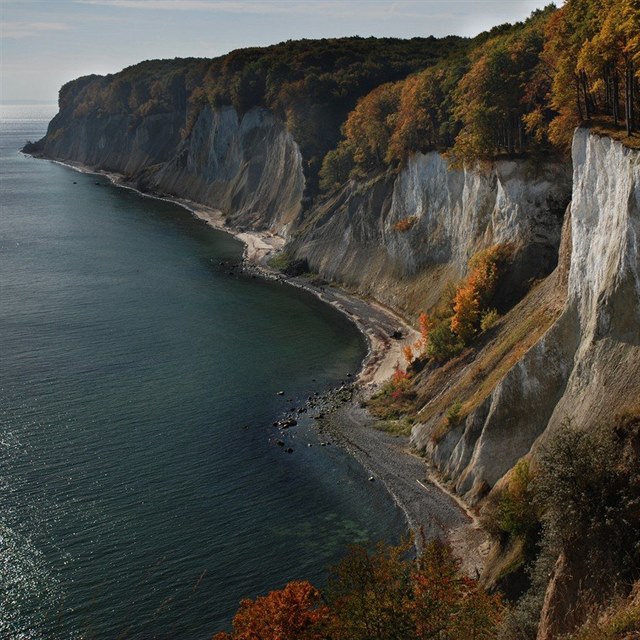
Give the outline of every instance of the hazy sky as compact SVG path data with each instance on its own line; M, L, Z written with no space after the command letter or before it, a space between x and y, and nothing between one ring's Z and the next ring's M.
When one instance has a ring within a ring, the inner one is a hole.
M497 24L521 20L551 1L523 0L322 0L291 1L283 0L1 0L1 84L0 101L17 100L56 100L59 87L68 80L91 73L111 73L145 59L183 57L214 57L240 47L271 44L290 39L332 37L355 35L406 37L454 34L472 36Z

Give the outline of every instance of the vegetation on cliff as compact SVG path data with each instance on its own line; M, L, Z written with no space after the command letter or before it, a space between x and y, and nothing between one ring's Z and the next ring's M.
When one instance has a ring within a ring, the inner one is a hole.
M361 547L353 547L342 561L333 569L328 588L322 593L307 582L293 582L254 601L244 599L233 621L233 633L220 632L213 640L352 640L397 640L438 638L442 640L478 640L492 638L504 611L500 596L488 594L476 581L463 575L458 561L447 546L435 540L427 545L420 557L412 560L406 558L410 545L394 547L379 545L373 552Z
M627 138L635 131L640 113L638 79L640 72L640 10L636 0L568 0L559 10L553 5L534 12L526 22L500 26L471 40L457 37L400 39L351 38L291 41L269 47L241 49L214 60L188 59L147 61L110 76L88 76L69 83L60 90L60 109L78 117L126 116L131 131L146 117L173 111L184 113L183 137L188 137L202 108L232 106L241 114L254 107L264 107L281 116L302 151L309 195L339 186L348 179L399 166L415 151L449 150L456 162L514 154L567 150L573 127L584 121L615 128L624 124Z
M402 81L378 88L360 100L344 125L343 138L337 148L326 155L322 171L322 185L327 189L341 183L347 174L356 177L368 172L397 166L415 151L448 150L457 162L517 153L567 150L575 127L580 123L598 121L614 128L624 123L627 138L637 129L640 110L638 84L640 73L640 7L635 0L568 0L559 10L552 5L543 10L535 11L526 22L493 30L488 37L473 43L464 51L456 51L444 60Z
M351 38L291 41L269 47L241 49L216 59L185 59L146 61L109 76L88 76L69 83L60 90L60 109L79 117L126 116L131 131L146 117L173 111L184 112L183 137L188 137L202 108L232 106L241 114L254 107L265 107L282 117L303 153L308 194L337 187L350 178L399 166L415 151L448 150L457 162L508 154L560 151L567 149L573 128L581 122L596 122L600 127L615 128L623 125L630 144L640 112L638 81L640 70L640 10L636 0L568 0L559 10L553 5L534 12L526 22L500 26L471 40L457 37L400 39Z
M60 110L70 110L74 117L119 115L128 117L130 128L135 128L142 118L169 111L185 112L185 121L181 135L188 137L199 114L206 105L216 109L232 105L241 115L253 107L264 107L279 115L287 124L303 154L309 187L313 190L322 158L339 140L341 126L359 98L381 84L401 79L432 64L443 57L467 46L467 39L451 36L446 38L383 39L358 37L331 39L290 41L264 48L250 48L237 50L217 59L183 59L146 61L109 76L89 76L70 82L61 89L59 98Z

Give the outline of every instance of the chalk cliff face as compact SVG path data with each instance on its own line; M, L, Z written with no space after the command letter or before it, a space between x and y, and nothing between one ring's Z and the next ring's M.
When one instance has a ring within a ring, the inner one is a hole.
M544 435L568 418L588 427L610 415L612 398L640 398L640 272L638 264L640 225L640 155L611 140L577 130L573 147L573 177L563 164L503 160L462 170L453 169L439 153L415 154L401 171L366 182L351 181L304 212L302 206L304 183L301 152L282 121L264 109L253 108L241 117L233 108L204 108L183 140L184 111L152 115L133 126L125 116L76 117L64 110L52 121L47 137L34 146L43 155L120 173L144 188L189 199L224 210L233 226L273 230L288 238L288 251L307 262L311 270L411 315L435 303L446 285L463 275L468 258L480 249L500 242L515 248L507 284L515 302L530 280L547 275L557 264L564 217L564 243L559 267L521 310L523 321L515 314L508 332L517 332L539 307L549 307L545 326L527 331L536 338L506 366L493 387L482 391L463 422L436 439L434 435L442 421L442 411L421 411L411 439L452 481L457 491L473 502L482 496ZM442 396L466 393L460 377L445 382L435 395ZM564 216L572 191L573 201Z
M451 169L440 153L414 155L395 178L386 177L369 184L350 183L339 193L321 203L305 223L293 245L298 257L306 259L311 269L398 308L414 313L433 304L444 286L464 274L468 259L479 250L497 243L508 243L516 250L516 258L510 272L512 287L516 289L531 278L547 275L556 264L564 211L570 194L570 176L564 165L552 163L535 166L524 161L498 161L487 166L461 170Z
M640 396L640 155L607 138L600 138L580 128L575 134L573 146L573 197L568 213L561 263L542 297L562 296L566 299L563 311L542 337L506 373L486 399L468 415L465 421L436 442L432 436L437 423L435 418L415 426L412 437L414 444L428 453L442 471L453 481L458 492L473 502L498 481L516 462L567 420L586 429L610 420L613 414L629 408Z
M222 210L233 225L273 230L286 235L288 227L300 212L304 183L301 155L295 142L282 122L264 109L254 108L241 117L231 106L215 111L206 106L200 113L188 137L183 140L181 135L186 113L179 111L147 116L134 126L124 114L99 117L76 117L64 110L52 121L47 136L36 146L38 151L48 157L80 163L88 167L121 173L131 182L144 189L189 199Z
M189 198L220 208L226 213L231 224L259 229L270 228L286 236L288 228L300 213L304 182L301 154L294 140L282 122L264 109L252 109L241 118L231 106L215 111L206 106L201 112L188 139L179 145L175 154L152 179L156 188L166 193L187 194Z

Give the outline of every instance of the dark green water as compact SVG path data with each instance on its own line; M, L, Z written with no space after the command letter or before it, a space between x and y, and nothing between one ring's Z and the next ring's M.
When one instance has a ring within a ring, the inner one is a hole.
M303 425L291 430L292 455L277 447L272 422L291 405L299 406L314 389L326 389L357 368L366 348L360 335L343 317L298 290L248 277L230 277L221 262L240 262L241 244L211 229L177 206L146 198L51 162L25 158L16 151L27 140L41 137L52 108L3 107L0 171L0 637L21 639L114 638L206 638L228 625L240 598L265 592L297 577L323 584L327 564L338 560L348 542L398 538L404 521L380 487L366 482L366 473L336 447L320 447L312 427Z

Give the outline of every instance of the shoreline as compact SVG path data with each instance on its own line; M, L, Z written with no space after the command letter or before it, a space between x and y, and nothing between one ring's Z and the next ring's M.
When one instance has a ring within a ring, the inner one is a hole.
M135 185L128 183L124 177L114 172L93 169L72 161L63 161L36 155L31 157L48 160L82 173L106 177L116 186L134 191L144 197L177 204L214 229L229 234L243 243L243 266L248 267L263 277L274 279L309 292L321 300L337 309L356 325L367 343L367 352L356 378L356 382L367 389L371 394L392 375L396 366L401 366L404 360L402 348L414 344L422 336L400 316L376 301L368 301L348 292L333 284L314 285L310 280L300 276L294 277L270 268L266 262L284 247L285 239L271 231L257 231L234 228L226 225L222 211L187 199L141 191ZM396 330L402 332L402 338L398 339L391 337Z
M473 578L482 573L490 545L489 538L479 525L477 519L458 497L441 484L434 469L430 468L426 460L412 452L408 437L390 435L375 427L376 419L360 406L361 401L371 396L393 373L395 367L403 363L402 347L415 343L421 335L401 317L377 302L364 300L330 283L314 284L309 278L288 276L269 267L268 260L284 247L285 239L270 231L248 231L227 226L222 211L185 199L142 192L117 173L91 169L78 163L60 161L42 156L31 156L52 161L82 173L107 177L116 186L132 190L142 196L176 204L189 211L192 215L213 228L231 235L243 243L243 267L261 276L305 290L338 310L354 324L367 341L367 353L355 379L356 392L350 402L336 406L319 423L320 430L326 430L376 480L380 481L404 515L408 529L414 535L416 548L420 551L422 538L440 537L447 540L460 560L463 571ZM401 340L391 337L397 330L403 334Z

